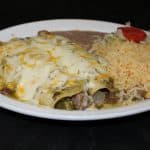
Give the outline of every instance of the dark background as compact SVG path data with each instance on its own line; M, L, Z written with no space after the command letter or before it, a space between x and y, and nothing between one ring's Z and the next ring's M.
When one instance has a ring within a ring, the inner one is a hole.
M129 117L111 120L107 120L88 122L70 122L50 120L41 119L25 116L2 109L0 109L0 150L58 150L78 150L82 149L91 150L108 150L112 149L121 150L143 150L150 149L150 112L145 113ZM6 0L4 1L0 1L0 29L10 26L26 22L38 20L61 18L70 18L93 19L102 20L120 23L124 23L130 21L134 26L149 30L150 28L150 10L148 2L144 1L116 1L97 1L93 0L87 1L56 0L43 1L45 0L37 1L10 1Z

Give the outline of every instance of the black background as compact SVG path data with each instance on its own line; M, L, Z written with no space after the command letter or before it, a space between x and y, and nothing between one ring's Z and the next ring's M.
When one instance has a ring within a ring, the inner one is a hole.
M108 150L112 149L121 150L142 150L149 149L150 145L150 112L128 117L118 119L87 122L70 122L51 120L40 119L22 115L2 109L0 109L0 150L70 150L78 150L82 149L91 150ZM70 18L93 19L123 23L130 21L134 26L149 30L150 28L150 10L148 2L144 1L108 1L97 1L93 0L87 1L68 0L54 1L51 0L47 1L42 0L40 1L10 1L0 1L0 29L10 26L26 22L38 20L61 18Z

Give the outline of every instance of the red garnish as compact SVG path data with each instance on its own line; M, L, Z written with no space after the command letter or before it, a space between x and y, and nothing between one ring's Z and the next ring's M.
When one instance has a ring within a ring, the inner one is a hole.
M133 41L139 43L139 42L144 40L146 37L147 36L145 32L142 30L138 28L132 27L121 27L117 28L117 30L121 30L123 35L124 35L124 37L130 41Z

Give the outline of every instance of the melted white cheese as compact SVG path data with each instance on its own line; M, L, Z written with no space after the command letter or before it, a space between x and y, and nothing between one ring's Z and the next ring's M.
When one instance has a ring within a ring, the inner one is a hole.
M38 89L47 79L50 71L50 67L47 65L46 65L39 68L35 68L33 69L25 67L22 71L22 74L17 86L16 90L16 94L18 98L24 100L28 101L29 99L32 100L34 98L35 94L38 90Z

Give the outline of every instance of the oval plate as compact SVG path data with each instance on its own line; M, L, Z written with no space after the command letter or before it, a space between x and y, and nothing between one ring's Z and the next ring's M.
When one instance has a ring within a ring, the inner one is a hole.
M143 101L127 106L115 108L98 110L74 111L57 110L48 108L43 106L43 107L36 106L29 104L28 104L13 100L12 99L7 97L0 94L0 107L16 112L23 114L37 117L50 119L65 120L81 120L79 121L88 120L94 120L107 119L120 117L127 116L143 112L148 111L150 110L150 100ZM59 30L63 31L68 30L87 30L105 32L111 32L115 31L118 26L122 26L122 25L114 23L112 23L101 21L88 20L72 19L58 19L56 20L50 20L34 22L15 26L8 28L5 29L0 31L0 41L4 41L8 40L13 37L11 36L21 37L25 37L32 36L36 35L39 30L59 31Z

